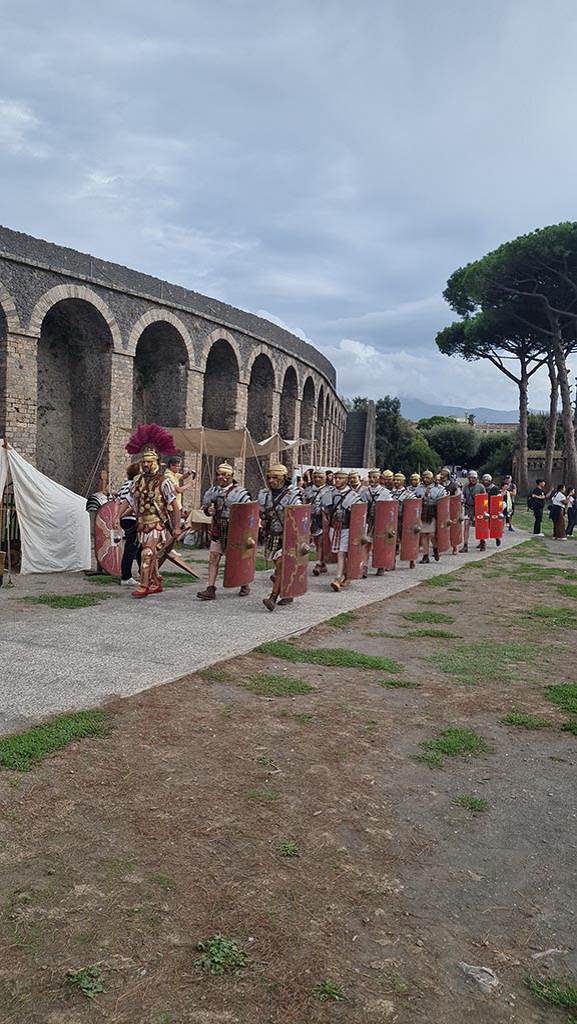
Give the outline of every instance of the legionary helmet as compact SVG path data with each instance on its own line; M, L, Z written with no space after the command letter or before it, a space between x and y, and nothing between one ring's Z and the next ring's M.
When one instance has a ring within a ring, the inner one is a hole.
M217 468L217 475L229 476L233 476L233 468L230 464L226 463L221 463Z
M401 486L405 484L405 475L400 472L396 472L393 477L393 483L397 486Z
M281 464L272 464L268 469L266 475L267 481L273 489L279 489L285 483L288 473L287 468Z
M421 479L420 474L415 472L411 474L410 479L411 485L415 485L419 483Z
M324 471L318 469L313 471L312 478L314 483L318 485L324 483L326 479L326 475Z
M172 434L164 428L153 423L139 426L126 444L126 450L129 454L139 456L139 461L142 467L143 471L157 473L160 467L160 455L170 456L178 454Z
M430 481L434 479L434 475L432 471L430 470L425 470L422 474L422 479L423 481L427 480Z

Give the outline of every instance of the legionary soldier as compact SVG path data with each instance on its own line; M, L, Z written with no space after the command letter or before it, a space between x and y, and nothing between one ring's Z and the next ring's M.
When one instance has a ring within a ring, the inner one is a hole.
M403 502L408 498L414 497L413 493L406 485L406 479L404 474L400 472L396 472L392 477L391 482L390 498L399 502L397 528L397 550L400 549L402 530L403 508Z
M337 576L331 583L331 588L337 592L348 585L347 572L347 557L349 549L349 538L350 510L353 504L362 501L360 497L352 488L349 483L349 474L342 470L337 470L334 475L335 483L332 502L329 508L329 530L332 551L337 554Z
M317 554L317 562L313 570L313 575L318 576L327 572L327 568L324 560L323 543L323 515L328 512L332 499L334 487L326 483L326 475L324 471L314 470L312 477L312 483L305 492L305 502L312 505L311 522L311 535L314 542Z
M429 564L429 546L432 539L433 553L435 560L439 561L439 553L435 544L436 522L436 507L438 499L446 494L445 488L439 484L435 483L434 474L429 470L425 470L422 474L420 487L415 490L415 497L421 497L423 502L422 511L421 534L421 542L423 553L421 564Z
M132 507L137 519L137 539L141 547L141 565L139 586L132 593L133 598L142 598L163 592L162 578L158 571L158 557L163 548L169 543L177 540L180 533L180 511L175 500L176 496L171 482L160 465L160 455L175 455L176 451L172 434L156 424L147 424L139 427L126 445L127 452L132 455L139 453L139 472L135 477L127 497L118 510L118 521Z
M296 488L292 487L287 478L288 472L284 465L276 464L270 466L266 474L267 487L259 492L259 501L264 542L264 551L266 559L274 564L273 586L270 596L262 600L265 607L272 612L277 604L283 605L292 603L293 598L284 598L279 601L281 583L282 551L285 511L286 507L304 504Z
M464 541L461 553L468 553L468 541L471 524L475 524L475 496L486 492L483 484L479 482L477 471L471 470L468 474L468 478L463 488L463 499L465 516L464 523Z
M415 493L421 488L421 477L419 473L411 473L409 480L409 485L408 489L411 497L419 497L423 496L419 493Z
M392 487L394 475L393 471L389 469L386 469L381 472L380 476L379 481L383 486L390 490Z
M356 494L360 495L363 489L363 486L359 475L357 471L353 471L348 474L348 482L350 487Z
M448 467L443 467L439 474L439 482L445 489L446 494L451 496L462 493L459 484Z
M492 475L488 473L482 475L481 480L486 492L490 499L501 494L501 489L493 481ZM481 540L477 546L478 550L486 550L486 541ZM496 536L496 545L497 547L501 546L501 538Z
M366 531L369 538L369 542L366 546L366 558L363 570L363 578L367 578L368 572L368 564L374 535L376 503L379 500L391 500L391 493L389 489L380 483L380 470L376 468L369 470L368 476L368 485L361 489L360 496L362 500L366 502L367 506ZM384 575L384 569L377 569L377 575Z
M208 581L206 589L197 592L197 597L203 601L211 601L216 599L216 582L221 559L226 550L231 507L233 504L250 502L251 498L247 491L234 480L233 469L228 463L222 463L217 468L215 484L205 492L202 502L203 511L213 519L210 529L210 542L208 568ZM239 596L247 596L250 592L250 586L244 585L239 588Z

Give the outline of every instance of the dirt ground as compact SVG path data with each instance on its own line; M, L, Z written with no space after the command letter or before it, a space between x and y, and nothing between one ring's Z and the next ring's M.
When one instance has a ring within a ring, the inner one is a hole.
M577 883L577 736L559 729L569 716L546 700L546 684L575 681L575 627L535 615L536 606L577 608L577 600L558 591L577 571L577 559L532 543L465 569L435 587L426 585L358 612L342 627L324 624L295 641L299 649L329 648L394 658L402 672L296 664L258 652L109 706L112 729L107 737L73 744L24 774L0 773L0 1020L5 1024L280 1024L461 1024L462 1018L485 1024L568 1022L567 1014L535 999L524 977L575 974L575 895ZM421 743L456 725L474 730L490 747L479 757L446 757L443 768L417 761ZM235 975L215 977L199 966L197 944L217 934L235 939L250 961ZM257 672L288 676L311 684L313 691L290 697L258 696L244 686ZM90 1000L66 981L66 974L96 963L105 990ZM500 984L487 996L460 968L461 963L493 969ZM501 723L511 709L543 716L549 725L533 732ZM411 612L446 614L451 622L432 624L403 618ZM320 1002L317 985L332 981L343 1000ZM486 800L487 809L478 814L454 802L463 795ZM409 637L418 629L445 629L456 638ZM278 845L295 842L298 856L283 857ZM391 678L416 684L413 688L378 685Z

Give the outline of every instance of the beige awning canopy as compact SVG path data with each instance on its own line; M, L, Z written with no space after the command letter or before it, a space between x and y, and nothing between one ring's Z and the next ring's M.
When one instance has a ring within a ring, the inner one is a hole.
M284 439L277 433L262 441L255 442L247 428L220 430L202 427L198 428L169 427L165 428L172 434L176 448L183 451L191 451L221 458L246 458L261 457L292 449L297 450L302 446L310 445L311 441L299 439L290 440ZM126 432L132 434L132 428Z

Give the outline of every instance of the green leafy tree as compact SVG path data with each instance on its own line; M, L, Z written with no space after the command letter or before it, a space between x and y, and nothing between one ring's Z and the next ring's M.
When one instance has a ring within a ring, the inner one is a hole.
M378 465L382 468L398 468L402 454L410 443L415 432L410 423L400 415L401 404L398 398L387 395L376 403L376 452Z
M543 413L530 413L528 417L528 446L530 450L545 450L550 430L550 415ZM562 450L564 445L563 430L562 424L557 423L554 438L554 444L553 449Z
M484 468L492 457L495 451L504 446L510 445L513 451L517 445L517 431L510 432L502 432L483 435L480 436L476 459L476 468L485 472L490 472L492 471Z
M435 415L430 417L420 419L417 423L417 429L423 432L425 432L440 424L452 423L456 423L457 421L455 417L439 415Z
M504 244L481 259L455 272L449 281L445 294L453 309L466 319L480 311L513 317L520 326L546 340L546 353L554 370L560 393L568 484L577 485L577 448L573 426L573 412L567 362L568 353L574 348L577 331L577 222L565 222L543 228Z
M516 444L516 434L510 434L508 435L494 435L501 438L500 442L489 454L484 462L479 464L478 470L480 474L489 473L494 477L498 477L502 478L504 475L512 473L512 465Z
M439 333L436 340L439 350L447 355L457 355L469 361L487 360L516 384L519 392L519 417L520 485L522 490L528 490L527 445L528 390L530 377L546 362L546 338L541 332L530 329L516 320L510 303L507 308L477 312L473 317L466 311L463 320L454 323ZM457 312L468 309L469 298L465 292L462 271L458 271L450 278L444 295Z
M472 426L454 423L439 424L424 433L430 445L439 455L444 462L450 466L469 466L475 458L479 442L479 436Z
M441 468L442 460L438 453L431 447L424 436L418 432L414 432L413 436L404 450L399 455L397 467L408 477L412 472L423 472L426 468L434 472Z

